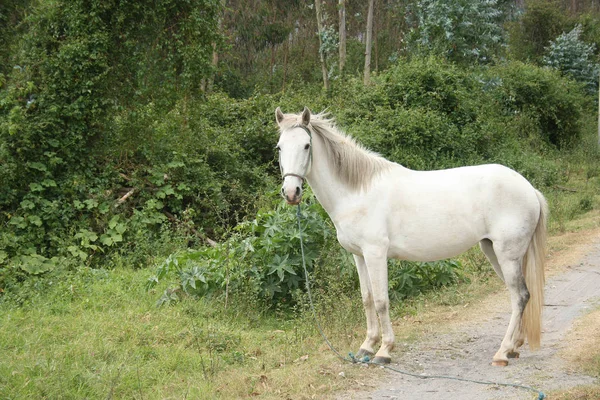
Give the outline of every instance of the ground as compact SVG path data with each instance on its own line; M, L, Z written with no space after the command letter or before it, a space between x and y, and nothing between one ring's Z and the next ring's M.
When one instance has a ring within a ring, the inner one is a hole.
M428 315L417 322L423 325L417 338L402 344L402 332L398 336L392 367L418 374L447 376L529 386L547 393L558 389L562 390L577 386L597 384L595 378L573 367L573 363L585 357L600 328L600 317L596 311L600 302L600 230L596 229L554 237L549 258L543 324L542 348L534 353L525 345L519 359L513 359L507 367L490 366L491 358L499 346L507 326L510 312L507 290L500 290L476 304L465 304L462 310L443 311L439 319ZM471 383L447 379L423 379L380 368L376 380L357 381L352 390L340 394L338 398L367 399L459 399L463 400L508 399L538 399L538 392L519 388Z

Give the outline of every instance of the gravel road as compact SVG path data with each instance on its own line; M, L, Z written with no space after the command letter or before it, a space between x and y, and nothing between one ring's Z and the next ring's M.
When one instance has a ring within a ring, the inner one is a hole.
M492 367L490 362L502 339L510 316L508 302L499 305L486 320L467 325L463 325L450 333L429 335L415 343L405 344L397 343L392 367L420 374L453 376L478 380L520 384L534 387L545 392L549 390L593 383L595 378L571 372L558 353L567 350L565 338L577 318L600 303L600 241L596 241L589 253L578 262L568 266L565 271L547 280L543 324L542 349L532 352L524 345L520 359L511 360L508 367ZM505 399L537 399L537 393L521 389L499 386L490 386L444 379L420 379L382 369L382 378L372 390L343 394L340 398L364 399L441 400L453 399L468 400Z

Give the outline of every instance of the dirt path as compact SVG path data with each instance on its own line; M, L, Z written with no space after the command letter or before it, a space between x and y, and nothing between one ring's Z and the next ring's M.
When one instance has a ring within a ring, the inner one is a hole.
M491 367L490 362L502 339L510 315L508 302L500 298L487 318L469 325L462 325L448 333L431 335L415 343L397 345L392 366L404 370L420 374L435 375L446 375L479 380L521 384L535 387L543 391L594 383L594 378L571 372L559 353L568 350L566 337L575 320L586 311L600 304L600 240L596 239L590 247L586 256L566 267L565 271L547 279L545 304L543 317L544 331L541 350L532 353L525 345L520 359L510 361L508 368ZM399 374L386 370L381 370L383 377L373 390L350 393L346 393L340 398L367 399L435 400L440 399L483 400L492 399L528 399L537 398L537 393L508 387L489 386L443 379L421 379Z

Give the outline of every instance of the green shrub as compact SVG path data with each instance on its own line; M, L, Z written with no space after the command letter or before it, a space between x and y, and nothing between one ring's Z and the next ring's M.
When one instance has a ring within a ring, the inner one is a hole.
M1 263L27 271L56 268L56 259L64 257L90 264L124 244L131 229L127 207L115 208L122 177L131 179L119 169L130 161L128 148L117 148L121 141L115 134L133 132L116 129L115 116L131 114L135 121L137 110L149 104L147 95L156 96L163 107L174 103L172 98L197 92L201 79L209 70L213 42L218 40L215 30L219 2L198 0L177 4L170 1L157 2L151 7L141 7L135 2L77 1L25 2L23 16L11 39L10 73L0 78L0 182L0 223L8 228L0 232ZM163 211L160 204L161 197L176 196L175 190L184 191L179 185L171 188L165 183L156 189L154 205L146 207L154 217ZM141 143L158 142L142 133L155 132L145 127L130 139L129 148L137 148ZM165 108L147 107L146 115L160 116ZM145 50L156 63L141 63ZM6 12L18 19L20 14L10 4ZM140 170L156 172L155 168L145 165ZM115 226L120 230L113 236ZM121 219L114 226L118 214Z
M489 92L506 117L519 119L525 118L533 123L526 126L529 131L520 132L521 137L527 138L533 134L558 148L568 147L577 141L581 131L579 123L586 100L580 86L571 80L563 78L555 71L517 62L512 62L505 65L492 67L485 75L499 79L498 84Z
M515 21L508 23L509 39L509 52L513 59L519 60L525 62L533 62L540 63L546 47L569 26L569 19L563 5L557 1L553 0L527 0L525 3L525 12Z
M333 235L333 228L326 220L322 208L316 203L314 198L307 194L301 217L302 232L298 232L297 209L286 205L280 201L274 209L257 213L256 218L237 226L235 233L230 236L228 240L214 247L203 247L197 250L189 250L173 254L166 259L157 269L157 273L149 279L147 288L151 289L162 280L175 278L175 284L166 289L158 304L167 304L180 299L178 293L195 296L220 296L241 291L270 305L285 304L292 306L294 292L305 287L305 275L302 264L302 256L300 242L300 234L303 239L307 271L312 273L326 239Z
M453 61L466 64L477 63L489 63L502 47L504 42L504 33L502 25L503 14L497 0L484 1L452 0L418 0L409 8L408 17L409 22L413 27L408 34L408 45L414 52L439 55Z
M574 29L567 33L563 33L559 37L552 41L546 50L546 54L543 59L544 64L559 71L584 85L590 95L596 95L598 87L598 75L599 69L598 64L594 62L595 45L586 43L581 40L582 29L581 25L577 25Z
M415 297L430 290L458 283L460 278L462 266L459 261L453 260L444 260L433 262L420 262L394 261L390 262L389 273L389 291L391 300L400 301L411 297Z
M378 77L374 87L366 91L354 83L344 93L339 120L346 129L368 147L410 168L423 169L445 168L487 162L496 162L516 167L538 183L545 184L556 180L556 166L536 154L544 155L577 142L581 129L579 122L585 102L580 86L550 70L516 62L512 62L478 70L464 70L436 58L414 59L398 64ZM526 159L541 160L542 167L536 168Z

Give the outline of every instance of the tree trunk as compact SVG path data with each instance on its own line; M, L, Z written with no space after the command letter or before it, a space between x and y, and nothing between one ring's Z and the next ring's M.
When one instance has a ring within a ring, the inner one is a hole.
M327 66L326 60L326 56L324 52L322 41L322 34L324 30L322 18L323 18L321 0L315 0L315 6L317 19L317 23L319 43L319 53L323 78L323 82L325 90L329 90L329 84Z
M340 75L344 75L343 74L346 58L346 17L345 0L339 0L339 62L339 67Z
M211 62L212 70L208 79L202 79L201 88L202 92L211 92L214 82L214 78L217 71L219 59L219 55L217 49L217 44L213 43L212 48L213 46L212 60ZM223 27L223 13L225 12L226 0L221 0L221 15L219 16L217 29L221 34Z
M366 41L365 61L364 72L364 84L366 85L370 84L370 77L371 55L372 44L373 22L374 0L369 0L369 5L367 22Z
M288 54L292 36L291 32L288 38L284 44L284 57L283 74L282 91L284 91L286 87L287 76L288 68Z

